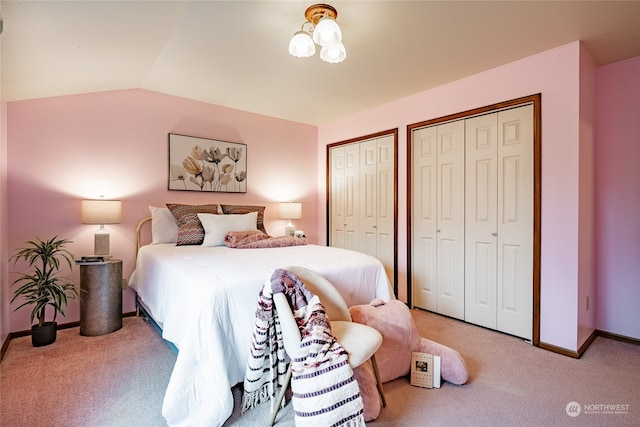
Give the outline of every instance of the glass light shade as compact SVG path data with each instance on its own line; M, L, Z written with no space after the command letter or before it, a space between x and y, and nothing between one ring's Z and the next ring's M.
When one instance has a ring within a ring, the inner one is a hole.
M342 35L339 27L335 20L329 17L325 16L317 24L313 32L313 41L317 44L323 47L326 47L338 44L342 42Z
M289 46L289 52L292 56L299 57L310 57L314 55L316 51L315 45L313 41L308 33L304 31L299 31L294 34L291 40Z
M82 207L81 220L83 224L118 224L121 220L121 201L117 200L82 200Z
M327 47L322 47L320 54L321 59L326 62L333 63L338 63L343 61L346 57L346 49L342 43L337 43L339 44L333 46Z

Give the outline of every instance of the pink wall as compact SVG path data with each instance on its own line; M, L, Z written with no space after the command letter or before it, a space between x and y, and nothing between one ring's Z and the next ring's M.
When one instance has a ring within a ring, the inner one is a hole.
M7 258L5 255L7 252L7 212L6 208L7 204L6 178L7 172L7 152L6 129L6 104L2 99L0 89L0 256L0 345L5 342L9 332L9 302L10 298L8 290L8 277Z
M640 339L640 130L640 56L602 67L597 71L598 121L596 153L596 201L597 311L596 324L598 329L621 335Z
M595 167L594 163L596 117L596 63L582 44L580 59L580 77L579 84L580 88L579 145L579 201L578 246L579 250L578 271L578 296L577 300L578 328L577 346L586 341L595 329L595 228L594 213L595 193Z
M407 274L406 231L406 161L406 125L536 93L542 93L542 247L541 273L541 341L574 351L579 347L577 332L577 309L580 244L578 236L581 205L579 201L580 181L588 178L592 171L585 171L581 178L579 117L581 55L585 55L579 42L575 42L384 105L323 126L319 126L318 171L325 165L327 144L397 127L399 131L399 282L400 298L406 300ZM319 205L325 207L325 176L319 173L320 196ZM318 230L324 230L327 224L323 209L319 214Z
M7 161L6 106L2 94L2 89L0 84L0 346L5 342L9 332L9 303L8 283L7 260L7 239L6 235L7 225L7 213L6 209L7 203L6 189ZM0 43L0 82L2 73L2 43Z
M316 241L317 204L316 161L317 128L296 123L142 90L118 91L13 102L7 104L8 139L8 249L11 254L27 240L35 237L46 238L58 235L76 242L69 248L77 257L93 252L93 234L97 227L80 224L80 200L84 198L120 198L123 202L122 223L110 226L112 255L124 259L124 274L127 278L134 268L135 243L134 232L138 220L149 214L148 204L160 206L168 202L254 204L266 205L265 226L273 235L284 234L285 221L278 218L277 201L294 200L303 202L303 218L296 222L296 227L304 229L312 242ZM168 136L170 132L248 144L248 190L246 194L167 191L168 153ZM22 309L10 315L10 331L29 329L29 309ZM58 319L62 323L80 319L75 301L69 308L66 319ZM124 312L134 310L131 291L126 291ZM76 266L71 275L78 280L79 272Z

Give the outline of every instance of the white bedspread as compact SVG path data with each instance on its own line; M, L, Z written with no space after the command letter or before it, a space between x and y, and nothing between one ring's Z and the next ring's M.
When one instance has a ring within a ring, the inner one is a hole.
M395 298L382 264L376 259L365 254L337 248L313 245L263 249L233 249L226 247L177 246L173 244L144 245L139 251L136 268L129 281L130 286L136 291L154 319L163 328L163 337L177 346L179 352L165 396L162 413L170 426L221 426L234 410L231 387L243 380L247 361L259 290L275 269L293 265L303 266L321 273L338 288L348 305L367 304L376 297L386 300Z

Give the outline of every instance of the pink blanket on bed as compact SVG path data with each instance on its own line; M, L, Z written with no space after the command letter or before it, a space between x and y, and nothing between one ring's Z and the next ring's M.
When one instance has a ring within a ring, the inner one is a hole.
M290 246L306 245L307 243L306 239L292 236L286 236L272 237L258 230L253 231L232 231L227 233L224 240L225 245L231 248L270 248Z

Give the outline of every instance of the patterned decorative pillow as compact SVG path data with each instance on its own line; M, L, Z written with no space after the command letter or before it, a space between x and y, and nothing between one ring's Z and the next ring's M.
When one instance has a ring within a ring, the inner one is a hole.
M266 234L268 234L264 226L264 214L265 206L237 205L226 205L222 204L221 207L225 215L226 214L245 214L251 212L258 212L257 221L257 229L261 231Z
M178 226L177 246L186 245L201 245L204 239L205 234L204 229L197 215L199 213L203 213L218 214L218 204L199 205L167 204L166 206L171 212L175 219Z

